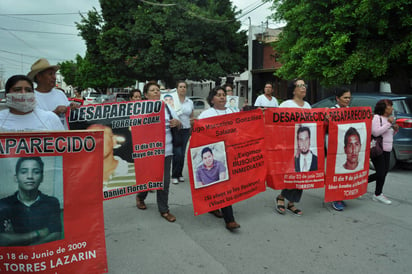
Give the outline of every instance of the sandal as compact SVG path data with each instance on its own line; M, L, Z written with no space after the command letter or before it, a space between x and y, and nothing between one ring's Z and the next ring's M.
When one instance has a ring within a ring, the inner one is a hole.
M298 210L293 203L289 203L287 207L288 210L296 216L302 216L302 212L299 208Z
M139 209L143 210L147 209L147 206L146 206L144 201L143 200L139 200L141 199L137 196L136 197L136 207Z
M170 222L174 222L176 221L176 217L173 215L168 211L164 213L160 213L160 215L168 221Z
M286 211L285 210L285 206L284 204L285 200L284 198L280 198L278 195L276 198L276 208L275 208L277 212L283 215ZM283 202L283 205L279 204L279 201Z

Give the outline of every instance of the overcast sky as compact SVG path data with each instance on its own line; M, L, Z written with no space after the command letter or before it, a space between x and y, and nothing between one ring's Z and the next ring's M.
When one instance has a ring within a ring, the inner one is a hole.
M67 1L63 0L0 0L0 77L6 80L11 76L15 74L27 74L30 70L31 65L39 58L46 57L52 65L67 60L73 60L77 54L84 56L86 48L83 39L76 34L78 33L74 22L80 22L79 12L86 13L94 7L98 10L100 10L99 0L73 0ZM245 15L240 18L242 24L242 28L247 29L249 22L248 18L250 15L252 25L261 25L272 12L268 9L269 4L264 4L259 0L236 0L232 1ZM274 23L269 22L269 27L277 27Z

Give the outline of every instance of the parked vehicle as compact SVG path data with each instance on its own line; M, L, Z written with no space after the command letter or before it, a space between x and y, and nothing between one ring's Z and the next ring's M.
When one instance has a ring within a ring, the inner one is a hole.
M101 96L101 94L97 92L92 92L90 93L85 98L84 105L91 104L95 103L95 98Z
M197 119L197 118L200 114L200 113L209 108L210 108L210 106L206 99L202 98L203 97L192 96L188 96L188 98L192 100L194 104L194 118Z
M357 106L370 106L373 111L376 104L379 100L386 99L390 99L393 103L394 113L398 125L400 126L399 131L394 137L393 148L391 155L390 168L393 168L397 162L412 162L412 95L402 95L386 93L352 93L352 97L350 106L354 107ZM335 96L330 96L312 105L313 108L333 107L336 103Z

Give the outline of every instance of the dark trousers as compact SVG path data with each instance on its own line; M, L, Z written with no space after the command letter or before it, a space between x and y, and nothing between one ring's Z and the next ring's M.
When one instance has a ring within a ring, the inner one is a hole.
M228 207L221 208L221 209L225 223L233 222L234 220L234 218L232 206L226 206Z
M169 211L168 200L169 189L170 183L170 171L172 159L172 155L165 157L164 168L164 174L163 178L164 188L163 190L157 190L156 192L158 209L160 213L165 213ZM146 198L148 194L147 190L146 192L141 192L137 194L140 200L144 201Z
M383 154L377 157L373 158L371 158L371 160L375 168L376 173L369 175L368 180L368 182L371 182L376 181L375 195L377 196L382 194L382 192L385 181L386 176L389 170L390 156L390 152L388 152L384 151Z
M172 178L176 178L183 177L182 174L183 169L184 165L185 156L186 148L189 138L191 134L191 129L181 129L182 133L183 143L182 145L177 147L173 147L173 163L172 174Z
M287 199L289 201L293 203L295 202L299 202L301 198L303 191L304 190L298 189L284 189L281 191L281 195Z

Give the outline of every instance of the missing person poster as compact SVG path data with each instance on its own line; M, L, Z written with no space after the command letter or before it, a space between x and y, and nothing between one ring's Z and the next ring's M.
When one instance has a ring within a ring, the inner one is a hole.
M265 110L265 139L267 155L267 165L268 169L267 182L268 186L274 189L305 189L320 188L324 186L324 122L325 116L324 109L281 108L269 108Z
M188 153L188 165L195 216L228 206L251 197L265 190L266 162L265 158L263 124L263 115L261 110L247 111L196 120L192 132Z
M163 178L165 142L165 126L164 103L160 101L136 101L100 104L82 106L67 113L68 124L70 129L104 129L105 140L104 144L103 194L105 200L111 199L139 192L157 189L163 189Z
M325 192L325 202L353 199L363 195L367 191L369 167L369 153L371 130L371 123L373 115L370 107L352 107L350 108L338 108L329 110L329 130L327 160L327 166Z
M107 272L102 196L100 191L102 178L103 131L87 132L83 131L57 132L0 133L0 172L2 179L0 186L0 273L102 273Z

